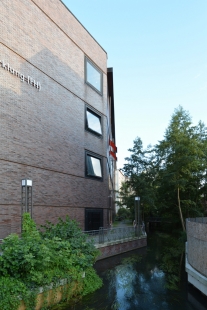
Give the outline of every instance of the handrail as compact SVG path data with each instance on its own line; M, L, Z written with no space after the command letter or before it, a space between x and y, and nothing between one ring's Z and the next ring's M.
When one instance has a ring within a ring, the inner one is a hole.
M92 240L96 244L100 244L107 243L124 240L128 240L133 238L142 236L146 236L145 227L144 225L140 225L139 227L133 227L125 226L127 227L110 228L106 228L100 227L99 230L84 231L84 234L87 235L87 239L88 241Z
M93 241L95 245L96 244L100 244L114 242L120 240L127 240L132 239L137 237L146 236L145 226L143 222L141 225L135 227L131 226L127 226L114 228L113 227L109 228L100 227L99 230L82 231L81 233L84 233L86 236L88 241ZM2 243L4 239L0 239L0 243Z

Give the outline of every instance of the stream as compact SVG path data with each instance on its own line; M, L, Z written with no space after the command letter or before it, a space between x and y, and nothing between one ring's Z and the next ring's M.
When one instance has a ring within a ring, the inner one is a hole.
M65 305L57 309L66 310L135 310L207 310L207 298L187 282L187 276L185 271L184 260L181 267L180 276L180 282L176 290L170 290L166 287L167 283L167 277L160 267L161 263L162 243L159 233L148 233L148 247L129 252L99 261L95 264L95 268L102 279L104 284L102 288L92 294L85 297L77 303L72 305Z

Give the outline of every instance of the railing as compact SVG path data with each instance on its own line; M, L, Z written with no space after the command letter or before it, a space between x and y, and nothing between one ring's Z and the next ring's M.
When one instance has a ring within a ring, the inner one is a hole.
M140 225L140 227L123 227L104 229L106 228L101 227L97 230L86 231L84 232L87 236L88 241L93 240L95 244L100 244L107 243L124 240L129 240L136 237L146 236L145 228L144 225Z
M97 230L83 231L83 232L87 237L87 241L93 240L94 244L100 244L107 243L124 240L128 240L137 237L146 236L145 227L144 222L142 225L134 227L128 226L124 227L112 228L105 228L101 227ZM3 239L0 239L0 245L3 241Z

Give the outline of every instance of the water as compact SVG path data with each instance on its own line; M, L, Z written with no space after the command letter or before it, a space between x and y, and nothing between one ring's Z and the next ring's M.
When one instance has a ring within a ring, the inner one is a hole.
M159 235L155 233L148 236L148 247L120 255L97 262L95 268L102 279L104 283L103 287L94 293L82 299L79 303L61 307L62 310L120 310L186 310L207 310L207 297L203 296L200 292L187 283L187 277L184 268L184 262L181 271L181 280L177 290L170 290L166 288L167 278L164 272L160 269L162 241Z

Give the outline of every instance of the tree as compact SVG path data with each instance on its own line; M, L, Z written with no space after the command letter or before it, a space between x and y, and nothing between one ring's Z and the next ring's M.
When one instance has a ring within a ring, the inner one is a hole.
M158 176L157 182L159 189L159 197L172 207L177 206L183 231L185 231L185 226L183 213L185 208L185 213L189 214L192 210L196 211L195 207L198 207L200 202L200 192L203 185L203 180L206 175L206 157L205 152L206 148L207 134L206 127L200 122L197 126L193 126L188 112L181 107L179 107L174 113L165 134L164 139L157 144L155 148L156 149L158 168Z
M130 210L126 208L122 207L120 208L119 209L117 213L117 216L121 219L125 219L130 218Z
M125 159L126 161L123 168L124 173L128 176L128 180L120 192L123 199L133 212L135 196L140 196L146 213L159 215L166 218L175 223L181 223L182 229L185 233L185 218L190 217L201 216L206 206L207 198L207 129L203 122L199 122L197 126L193 125L189 113L179 106L175 111L165 132L163 140L153 147L150 146L144 151L141 139L138 137L134 140L134 144L130 151L131 155Z
M153 183L155 176L155 172L153 168L155 159L154 149L150 146L145 150L143 149L143 145L141 140L138 136L134 141L133 148L130 148L131 156L126 158L125 157L126 162L122 170L123 170L124 174L128 177L128 181L123 185L119 194L121 198L130 208L132 213L134 213L134 196L140 196L141 198L142 207L146 210L144 211L148 213L154 208L155 192L153 187Z

